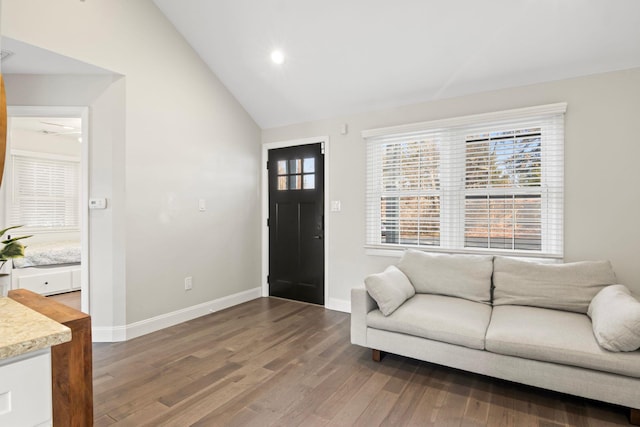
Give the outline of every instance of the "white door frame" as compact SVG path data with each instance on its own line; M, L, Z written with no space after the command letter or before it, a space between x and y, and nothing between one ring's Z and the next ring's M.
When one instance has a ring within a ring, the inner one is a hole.
M89 122L89 108L85 106L72 107L52 106L7 106L7 114L8 118L15 117L47 117L80 118L82 122L81 137L82 137L81 152L81 229L80 233L81 237L81 310L86 313L90 313L89 282L89 235L88 212L89 178Z
M269 296L269 286L267 280L267 276L269 272L269 227L267 227L267 221L269 214L269 191L268 170L265 168L268 160L268 151L274 149L320 143L322 144L324 157L324 281L323 285L324 289L324 306L327 307L329 300L329 288L328 284L329 270L329 236L330 222L329 209L330 205L329 200L329 158L330 146L328 135L308 138L266 143L262 145L262 216L261 214L262 225L262 296L265 297Z

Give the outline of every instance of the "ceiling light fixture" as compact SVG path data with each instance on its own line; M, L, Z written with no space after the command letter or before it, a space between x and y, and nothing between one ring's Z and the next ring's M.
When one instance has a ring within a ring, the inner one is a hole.
M279 65L284 63L285 57L284 58L284 53L280 50L273 50L271 54L271 59L274 63Z

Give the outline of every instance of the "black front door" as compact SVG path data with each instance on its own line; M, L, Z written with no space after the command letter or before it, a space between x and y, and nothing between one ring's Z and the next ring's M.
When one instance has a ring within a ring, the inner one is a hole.
M314 144L269 150L268 168L269 172L269 295L324 305L324 158L322 152L322 144Z

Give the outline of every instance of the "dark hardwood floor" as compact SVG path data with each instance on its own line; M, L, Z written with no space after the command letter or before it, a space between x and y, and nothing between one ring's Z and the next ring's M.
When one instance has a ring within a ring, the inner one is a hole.
M74 292L69 292L61 294L53 295L46 297L80 311L81 309L81 291L72 291Z
M262 298L126 342L94 345L95 426L374 426L378 425L395 426L601 426L628 425L627 411L623 408L510 383L389 354L380 363L372 362L370 350L349 344L349 315L311 305L271 298Z

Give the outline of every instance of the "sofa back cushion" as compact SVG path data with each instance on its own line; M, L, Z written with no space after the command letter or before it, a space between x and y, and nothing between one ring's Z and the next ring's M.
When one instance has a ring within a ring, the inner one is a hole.
M590 303L594 296L604 287L616 283L616 278L611 265L609 261L588 261L560 264L547 264L511 259L503 257L495 257L494 264L493 285L493 305L519 305L539 307L563 310L581 313L586 313Z
M475 255L461 255L435 254L414 250L406 250L397 267L406 274L413 285L417 293L442 295L458 297L477 302L490 303L491 299L491 279L493 268L493 256Z

